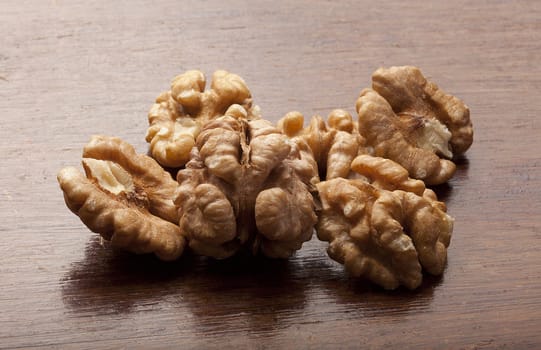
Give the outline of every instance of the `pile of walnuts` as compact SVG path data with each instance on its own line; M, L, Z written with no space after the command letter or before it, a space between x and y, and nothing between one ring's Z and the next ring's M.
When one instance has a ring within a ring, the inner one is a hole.
M329 242L328 255L345 266L351 275L368 279L389 290L402 285L413 290L421 284L423 270L434 275L443 274L454 221L446 212L446 207L426 185L442 184L452 177L456 168L452 160L471 146L473 133L468 108L461 100L445 93L413 66L380 68L372 75L372 88L364 89L356 102L357 121L345 110L338 109L331 112L326 120L315 115L305 128L302 113L290 112L274 124L262 118L243 79L225 71L215 72L208 90L203 72L191 70L173 79L170 90L159 95L148 116L149 126L146 136L150 156L138 154L132 146L119 138L95 135L84 148L82 163L85 175L73 167L63 168L57 176L67 205L87 227L118 247L137 253L153 253L161 260L176 260L188 248L199 254L223 260L243 250L275 258L288 258L311 238L315 229L319 239Z

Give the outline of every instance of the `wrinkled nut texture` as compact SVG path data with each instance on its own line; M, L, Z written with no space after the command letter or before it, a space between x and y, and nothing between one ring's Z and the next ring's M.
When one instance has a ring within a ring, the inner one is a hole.
M378 188L361 179L349 179L337 178L322 182L317 185L321 202L321 210L318 215L317 234L319 239L329 242L328 254L333 259L345 265L346 269L355 277L364 277L387 289L396 289L400 284L410 289L416 289L422 281L422 269L435 276L443 273L447 256L446 249L450 242L453 219L445 213L445 205L437 200L433 191L427 189L421 196L414 193L401 190L390 191Z
M452 177L456 168L455 164L448 159L465 152L470 146L473 140L473 131L468 108L461 100L453 96L446 94L433 83L426 80L418 68L410 66L377 69L372 76L372 89L366 89L362 91L356 106L359 117L359 130L366 139L368 144L374 148L374 155L392 159L405 167L412 177L423 180L428 184L433 185L445 182Z
M177 179L180 185L176 201L180 214L180 228L188 235L190 247L197 253L217 258L225 258L245 249L271 257L287 257L300 248L303 243L311 238L316 219L313 198L309 191L310 184L304 181L310 177L298 173L299 168L309 168L309 164L299 167L300 156L284 134L265 120L249 120L228 115L214 120L207 124L197 138L196 145L192 151L192 158L178 174Z
M278 121L277 126L282 133L287 136L289 145L291 146L290 156L288 160L291 165L295 170L297 174L301 178L304 183L308 184L311 192L315 192L316 188L315 185L320 181L318 169L318 164L311 148L303 134L304 116L299 112L293 111L288 113Z
M118 138L101 136L94 136L83 150L83 166L87 177L74 167L68 167L61 170L57 177L68 208L77 215L90 230L99 234L115 246L137 253L155 253L161 260L174 260L182 254L186 241L178 225L178 211L173 201L178 184L152 158L144 155L138 155L132 146Z
M278 123L279 126L284 133L290 137L301 138L308 144L318 165L320 177L322 179L330 179L340 177L348 177L352 160L359 154L364 152L364 139L359 133L358 129L351 116L347 111L340 109L336 109L331 112L327 119L327 123L321 116L315 116L311 118L309 126L303 129L304 117L298 112L291 112L285 115Z
M391 106L384 98L372 89L364 89L357 101L356 106L359 117L359 131L366 139L367 144L373 148L373 155L390 159L402 165L409 173L411 177L422 180L429 185L441 184L450 179L456 170L456 166L452 161L440 158L433 149L424 148L419 145L416 130L422 128L422 123L413 126L396 115Z
M374 72L372 78L372 88L388 101L399 118L406 124L410 124L415 131L419 147L433 150L440 155L450 159L455 155L463 154L471 145L473 141L473 131L469 108L457 97L447 94L434 83L427 80L418 68L411 66L400 66L402 67L380 68Z
M423 181L410 178L407 170L397 163L389 159L363 154L356 157L351 164L351 168L356 174L363 175L369 183L377 188L393 191L398 189L413 193L422 196L426 189Z
M214 72L209 90L204 91L206 80L204 74L197 70L190 70L176 77L172 82L170 90L159 95L148 114L149 126L146 136L146 141L150 143L150 153L162 166L176 168L183 166L189 159L190 152L201 129L208 121L224 115L229 108L236 105L241 105L247 119L259 118L259 108L252 105L251 94L242 78L237 75L221 70Z

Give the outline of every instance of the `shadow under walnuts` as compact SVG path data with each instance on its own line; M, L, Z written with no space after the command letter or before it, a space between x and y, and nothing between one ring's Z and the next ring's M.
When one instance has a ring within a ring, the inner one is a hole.
M62 295L64 303L75 317L89 313L96 315L121 314L137 311L139 305L158 305L165 299L188 308L193 315L196 325L203 329L228 326L215 322L216 319L233 314L241 314L247 327L258 331L274 329L282 324L278 315L288 311L302 309L305 301L306 282L295 278L291 261L241 255L220 261L195 255L188 252L175 262L163 262L151 255L137 255L112 249L108 243L102 244L99 237L95 236L86 244L84 260L73 264L71 269L62 280ZM287 299L282 296L287 293Z
M434 291L441 282L441 278L426 276L420 289L411 292L402 287L394 291L387 291L366 281L348 277L342 266L329 259L325 253L326 243L312 239L294 256L286 260L240 255L224 260L215 260L188 253L175 262L163 262L151 255L137 255L113 249L96 235L86 244L83 261L73 263L70 270L61 281L63 302L74 316L121 314L135 312L142 305L159 305L164 300L174 300L174 305L185 307L191 312L196 327L202 331L224 331L230 326L224 320L233 315L241 319L247 330L259 333L289 327L295 315L301 317L308 303L313 307L336 311L339 318L345 319L397 313L406 314L411 310L427 307L431 302ZM345 307L352 311L346 315L339 312Z

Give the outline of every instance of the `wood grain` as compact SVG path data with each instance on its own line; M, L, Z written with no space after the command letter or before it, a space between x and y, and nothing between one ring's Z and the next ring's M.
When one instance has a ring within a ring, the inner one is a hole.
M450 348L454 349L535 348L541 347L541 254L538 248L541 236L541 100L538 95L541 88L541 3L536 1L411 1L226 1L19 1L0 2L0 110L3 116L0 131L0 279L0 348L286 348ZM459 170L450 183L437 189L456 221L447 268L442 278L427 278L419 290L387 292L365 282L349 279L340 267L325 256L325 244L312 239L296 256L284 262L240 257L220 263L191 255L169 264L114 251L103 245L66 208L54 176L62 166L78 164L82 147L93 133L121 136L145 153L146 114L157 93L167 88L170 78L184 70L198 68L209 73L221 67L243 76L266 117L274 121L290 110L325 115L334 108L347 108L351 113L359 90L369 85L371 72L380 66L415 64L445 90L463 99L471 109L475 132L474 146L459 163Z

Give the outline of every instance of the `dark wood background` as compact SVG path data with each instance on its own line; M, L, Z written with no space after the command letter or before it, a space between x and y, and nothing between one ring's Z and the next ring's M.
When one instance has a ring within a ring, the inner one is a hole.
M56 347L61 348L387 348L520 349L541 347L541 94L541 1L217 1L5 1L0 2L0 263L0 348ZM55 175L62 166L79 164L82 147L93 133L121 136L145 153L146 114L156 95L167 87L172 76L194 67L209 73L221 67L243 76L266 117L274 121L290 110L326 115L331 109L342 107L353 113L357 94L370 84L370 74L380 66L414 64L445 90L463 99L470 106L476 139L450 183L437 189L456 221L446 270L442 278L427 278L419 290L387 292L368 283L348 278L341 267L326 257L324 244L314 239L288 261L240 258L218 262L188 255L172 264L109 250L65 206Z

